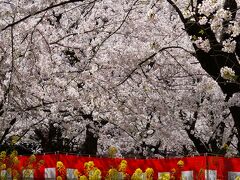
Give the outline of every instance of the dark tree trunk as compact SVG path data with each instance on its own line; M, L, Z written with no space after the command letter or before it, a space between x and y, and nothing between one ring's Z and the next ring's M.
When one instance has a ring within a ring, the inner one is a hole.
M54 126L51 122L47 131L47 132L42 131L44 130L39 129L35 129L35 134L40 141L43 152L58 152L56 151L63 152L68 152L69 150L68 146L65 146L64 143L62 133L62 129L59 127L54 127Z
M98 139L98 135L93 133L94 129L95 128L90 127L92 126L88 124L86 127L86 136L84 144L83 143L82 153L86 155L91 155L95 156L97 152L97 145Z
M99 121L95 121L93 118L92 113L88 114L81 113L81 116L86 120L90 120L90 123L86 125L86 135L85 140L81 149L82 149L82 154L87 155L89 155L96 156L97 152L97 147L99 136L99 129L101 128L108 123L107 121L103 120Z

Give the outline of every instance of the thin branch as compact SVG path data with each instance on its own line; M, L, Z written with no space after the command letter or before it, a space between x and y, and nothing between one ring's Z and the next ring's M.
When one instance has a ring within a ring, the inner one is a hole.
M178 46L167 46L169 47L164 47L159 50L146 58L142 61L139 63L138 63L137 67L136 67L133 69L131 71L121 82L116 85L117 86L121 85L122 84L128 80L136 70L140 67L145 63L156 56L159 53L166 50L174 48L179 49L181 49L187 52L192 54L191 52L182 47Z
M60 38L59 39L49 43L49 45L56 44L65 39L66 38L70 37L68 36L74 36L78 34L76 33L70 33L72 34L68 34Z
M14 23L9 24L0 30L3 31L9 28L10 27L16 26L15 25L20 23L33 16L37 15L41 13L57 7L71 3L78 2L82 2L85 0L70 0L68 1L64 1L60 3L54 5L50 5L50 6L36 12L32 14L30 14L22 18L17 21L13 22Z

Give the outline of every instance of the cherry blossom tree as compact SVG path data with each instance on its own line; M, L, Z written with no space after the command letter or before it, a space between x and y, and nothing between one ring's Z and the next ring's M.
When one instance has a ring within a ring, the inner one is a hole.
M171 4L178 14L184 26L186 32L191 37L196 55L195 55L201 66L219 85L222 91L226 96L224 101L232 101L228 106L232 117L234 121L234 125L236 129L236 134L238 140L239 138L240 131L239 120L239 108L237 95L239 91L238 77L239 71L239 62L240 50L239 52L240 34L238 8L237 1L233 0L218 1L202 0L188 2L188 6L186 16L179 6L171 0L167 1ZM237 147L239 150L240 146L240 142L239 140Z
M0 20L1 86L0 94L1 144L6 143L11 136L17 134L20 142L26 142L39 146L39 151L50 152L56 151L77 152L94 155L106 153L109 147L116 146L119 151L119 155L129 155L152 156L157 155L166 156L170 154L213 153L226 154L225 144L239 150L238 101L238 88L239 26L236 1L226 1L222 3L215 1L183 1L113 0L70 0L66 1L56 0L47 1L37 0L28 1L20 0L0 2L2 11Z

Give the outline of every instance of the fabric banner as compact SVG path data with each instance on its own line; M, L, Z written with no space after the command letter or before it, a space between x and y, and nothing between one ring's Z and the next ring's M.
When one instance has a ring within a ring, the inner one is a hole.
M148 180L152 179L157 180L179 179L183 180L191 180L195 179L202 180L206 179L211 180L215 180L219 179L224 180L233 180L240 179L240 158L228 158L213 156L201 156L178 158L152 159L119 158L107 158L87 157L75 155L57 154L49 154L45 155L25 156L18 156L19 162L14 168L18 171L22 173L22 178L29 179L69 179L74 180L81 179L92 179L89 177L96 177L94 179L114 179L118 180L125 179L137 179ZM5 177L5 179L10 179L14 176L13 169L11 172L7 169L1 169L1 177Z

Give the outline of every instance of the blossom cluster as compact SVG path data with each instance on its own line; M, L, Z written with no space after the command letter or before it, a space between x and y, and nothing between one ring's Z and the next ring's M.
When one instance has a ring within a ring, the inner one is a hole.
M240 22L234 21L230 21L230 22L227 29L227 33L231 34L232 37L236 37L240 35Z
M229 53L231 53L235 52L236 45L236 41L231 38L228 39L224 41L223 40L223 44L222 42L223 46L222 51Z
M199 13L205 15L205 16L209 16L213 13L220 7L221 3L219 1L215 0L203 0L201 4L199 4L198 9L199 9Z
M208 20L206 16L201 16L203 17L200 17L198 22L199 22L200 25L205 25L208 21Z
M221 7L221 3L220 1L210 0L204 0L203 2L199 4L198 9L200 11L198 11L201 15L198 22L200 25L204 25L209 22L212 31L214 32L218 40L221 41L221 34L226 32L227 33L231 35L231 38L222 41L223 48L221 49L225 52L229 53L233 53L235 50L236 44L235 40L232 39L240 34L240 27L239 22L235 21L231 21L232 17L232 15L231 11L224 9ZM208 44L201 43L201 45L197 44L200 49L204 49L205 52L208 52L208 47L204 48L203 46ZM228 26L224 25L225 22L228 22Z
M225 66L223 67L222 67L220 71L221 75L222 78L230 81L234 81L236 78L235 71L233 69L226 66Z

